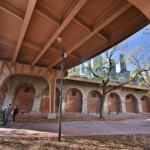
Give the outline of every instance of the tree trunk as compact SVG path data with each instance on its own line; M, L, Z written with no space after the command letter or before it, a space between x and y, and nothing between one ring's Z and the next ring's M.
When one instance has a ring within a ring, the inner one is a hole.
M102 119L104 119L104 107L105 95L102 95L102 97L100 107L100 114L99 118Z

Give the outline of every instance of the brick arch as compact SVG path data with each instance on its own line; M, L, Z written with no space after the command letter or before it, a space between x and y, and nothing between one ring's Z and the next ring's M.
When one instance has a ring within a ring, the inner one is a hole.
M129 94L125 96L125 100L126 112L136 113L139 112L137 99L136 98L134 95L130 94Z
M117 93L113 92L112 92L108 94L107 97L107 102L108 112L122 112L121 98L120 97Z
M68 90L66 94L65 105L65 109L64 107L65 111L70 112L81 112L82 110L82 93L77 89L73 88L69 90Z
M87 111L90 112L99 112L100 104L101 94L97 91L93 90L94 91L90 91L88 94L87 99Z
M16 105L18 105L20 111L30 111L32 110L33 102L34 102L35 88L30 84L25 84L21 86L17 89L15 97L13 101L13 106Z
M142 112L150 112L150 105L148 99L150 99L146 96L142 96L141 98Z
M8 90L8 88L6 84L4 84L1 89L0 92L0 108L2 108L2 106L3 106L6 95L6 94Z
M39 111L42 112L49 112L49 87L48 87L43 90L43 91L41 100L40 105ZM56 110L55 108L55 112L58 112L59 105L59 101L60 93L57 87L56 89L55 106Z

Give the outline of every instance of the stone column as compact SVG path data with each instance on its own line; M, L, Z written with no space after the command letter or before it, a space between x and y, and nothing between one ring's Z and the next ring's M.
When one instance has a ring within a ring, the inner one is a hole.
M82 99L82 113L87 113L87 99Z
M104 113L108 113L108 112L107 99L106 101L105 99L104 104Z
M139 113L140 113L144 112L142 110L142 106L141 101L137 101L138 105Z
M63 98L62 101L62 112L65 112L65 98Z
M122 113L126 113L125 98L126 97L121 97L122 110Z
M41 101L41 97L39 96L35 96L34 99L34 101L32 109L32 113L39 112L40 103Z
M2 108L3 110L5 107L5 105L12 104L12 96L9 92L9 94L6 94L6 95Z

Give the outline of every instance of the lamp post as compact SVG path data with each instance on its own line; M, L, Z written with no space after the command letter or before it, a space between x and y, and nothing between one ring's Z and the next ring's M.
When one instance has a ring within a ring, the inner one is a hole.
M62 58L61 65L61 81L60 86L61 84L60 91L60 96L59 109L59 126L58 137L58 141L62 140L61 139L61 121L62 107L62 98L63 84L63 64L65 53L66 52L62 51L61 58Z

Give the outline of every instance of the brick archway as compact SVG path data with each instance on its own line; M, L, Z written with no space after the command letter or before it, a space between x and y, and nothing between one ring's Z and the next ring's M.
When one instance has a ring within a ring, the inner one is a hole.
M136 97L131 94L127 94L129 95L126 95L125 100L126 112L129 112L134 113L139 112L138 107L137 99L135 98Z
M142 112L150 112L150 105L148 99L148 97L146 96L142 96L141 98Z
M65 104L65 111L68 112L82 112L82 96L81 92L77 89L73 88L74 89L69 89L71 90L67 91L66 95Z
M44 89L42 95L42 97L39 110L41 112L47 112L48 114L49 110L49 87L48 87ZM56 92L55 107L55 112L58 112L59 105L59 101L60 93L58 89L56 87Z
M33 104L34 100L35 88L30 84L25 84L21 86L17 89L16 95L13 101L13 106L16 105L18 105L20 111L31 111L32 109Z
M4 84L0 91L0 108L2 108L6 95L6 94L8 90L8 88L6 84Z
M113 92L112 92L107 95L107 99L108 103L107 101L108 112L122 112L121 104L121 100L119 96L119 95Z
M99 92L95 91L90 91L87 98L87 111L90 112L99 112L100 104L100 100L101 96Z

